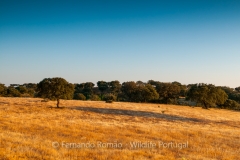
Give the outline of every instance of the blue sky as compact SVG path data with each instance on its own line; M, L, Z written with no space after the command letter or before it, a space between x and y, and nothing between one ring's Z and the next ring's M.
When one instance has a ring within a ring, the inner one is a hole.
M134 0L64 1L46 0L38 1L11 1L0 0L0 82L8 85L14 83L20 84L32 82L37 83L44 78L55 77L62 77L71 83L94 82L101 80L109 81L118 79L120 82L141 80L146 82L151 79L166 82L178 81L184 84L197 83L208 83L233 87L240 86L240 0L172 0L168 1Z

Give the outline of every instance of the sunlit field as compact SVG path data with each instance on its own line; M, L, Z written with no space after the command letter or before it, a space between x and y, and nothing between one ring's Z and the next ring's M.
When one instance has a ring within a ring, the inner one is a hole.
M234 160L240 159L240 112L227 110L213 109L208 110L196 107L139 103L128 103L120 102L108 103L96 101L61 100L60 103L61 108L56 108L56 101L45 102L41 99L35 98L6 98L0 97L0 160L14 159L18 160L23 159L69 160L80 159L96 159L105 160L117 159L121 160L126 159L134 159L138 160L147 159L159 159L168 160L175 159L190 160L194 159L205 160L215 159Z

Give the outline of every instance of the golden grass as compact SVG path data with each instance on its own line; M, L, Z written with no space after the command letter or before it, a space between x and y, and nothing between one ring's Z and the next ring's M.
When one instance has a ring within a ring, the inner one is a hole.
M14 159L18 160L23 159L69 160L82 159L117 159L121 160L128 159L161 159L165 160L184 159L196 159L200 160L205 159L214 159L235 160L240 159L240 112L225 110L212 109L208 110L196 107L194 108L183 106L116 102L111 104L103 102L86 101L64 100L60 101L60 106L65 106L60 109L55 108L56 101L45 102L41 102L42 99L34 98L6 98L0 97L0 159ZM131 142L138 142L152 144L156 143L155 147L149 146L146 148L131 148ZM180 144L185 144L185 148L180 148ZM117 143L120 147L112 146ZM171 146L171 143L179 146ZM159 144L164 143L164 147ZM89 147L83 145L92 145Z

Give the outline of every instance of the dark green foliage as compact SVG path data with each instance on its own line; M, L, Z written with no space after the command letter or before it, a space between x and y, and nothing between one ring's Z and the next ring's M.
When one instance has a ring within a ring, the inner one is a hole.
M116 101L143 102L165 103L170 104L183 104L183 103L200 106L204 108L214 107L230 109L239 109L240 97L240 87L230 88L225 86L217 87L213 85L201 84L195 84L183 85L179 82L175 81L171 83L165 83L157 81L150 80L146 83L141 81L134 82L134 81L127 82L123 82L122 85L117 80L109 82L103 81L97 81L97 87L94 87L94 83L90 82L83 83L79 84L70 84L65 80L61 78L46 78L37 84L31 83L24 83L23 85L17 84L13 84L9 87L4 86L4 84L0 84L0 96L17 97L30 97L39 96L44 98L48 98L52 100L57 100L57 107L59 104L59 99L68 99L87 100L91 100L95 101L104 100L110 103ZM185 101L190 100L192 101Z
M42 80L42 81L37 84L37 87L38 95L43 98L47 98L51 100L57 100L57 107L59 107L59 103L60 99L73 99L74 85L70 83L68 83L65 79L57 77L55 78L46 78Z
M33 96L35 92L31 89L26 88L25 85L23 85L13 84L8 87L7 88L4 84L0 84L0 96L11 97L33 97ZM17 87L14 87L15 86Z
M7 92L7 87L3 84L0 83L0 96L6 96Z
M109 88L109 92L115 95L117 99L115 100L119 100L119 96L121 92L121 85L119 81L115 80L115 81L108 82Z
M78 94L83 94L83 90L84 86L85 83L80 83L82 84L74 84L75 88L74 86L74 99L78 99ZM84 97L86 98L85 94Z
M75 94L74 95L74 99L79 100L86 100L86 97L81 93L77 93Z
M29 88L28 91L28 93L30 97L34 97L36 92L37 91L31 88Z
M203 84L196 84L192 86L191 87L188 92L187 97L187 99L194 101L198 102L196 103L201 103L205 109L209 108L210 107L214 107L219 106L224 104L228 97L226 93L219 87L214 87L216 86L209 84L211 85Z
M101 92L101 99L103 99L103 95L104 91L106 91L108 88L109 87L107 82L103 81L98 81L97 84L98 88Z
M28 93L28 89L24 86L22 85L20 85L17 87L16 88L21 94Z
M234 93L234 89L226 86L220 86L221 89L225 91L228 96L229 94Z
M108 94L104 94L103 99L103 100L108 101L108 100L115 101L117 100L117 98L114 94L110 93L106 93Z
M25 83L21 86L26 87L27 91L25 94L26 95L31 96L29 97L34 97L37 91L37 84L33 83Z
M213 86L213 88L211 88L212 93L211 93L214 97L214 98L216 101L215 102L217 106L219 106L225 103L225 102L228 98L228 96L221 88Z
M228 99L234 100L235 101L239 103L240 103L240 92L238 92L238 87L234 89L235 88L231 88L224 86L219 87L224 90L228 96Z
M19 86L15 88L21 93L21 97L33 97L35 92L32 88L28 88L24 85L19 85Z
M86 98L86 99L90 99L91 98L93 94L93 90L94 84L91 82L86 82L85 84L84 82L84 87L82 91Z
M106 100L106 103L113 103L113 101L111 100Z
M21 94L18 90L11 86L10 85L7 89L7 95L5 96L12 97L20 97L21 95Z
M235 93L230 93L229 95L229 99L236 101L239 103L240 103L240 93L233 92Z
M156 89L159 95L161 102L170 104L172 103L176 103L176 100L179 98L181 89L179 85L180 84L172 83L157 83L156 85Z
M182 97L186 97L187 91L187 86L185 85L181 85L180 88L180 94L178 94Z
M121 89L121 85L119 81L115 80L115 81L108 82L109 87L111 92L115 94L119 93Z
M159 98L159 96L154 87L150 84L146 84L142 82L139 81L136 83L132 81L130 82L124 82L122 85L122 92L124 95L126 101L139 102L148 102Z
M94 95L99 95L100 98L101 96L101 91L97 88L99 87L93 87L93 89L92 90ZM106 93L109 93L109 90L107 90Z
M179 86L183 85L179 82L175 81L171 83Z
M80 83L82 84L75 84L75 93L82 93L84 88L85 83Z
M93 94L93 90L94 84L91 82L87 82L85 83L77 84L73 85L75 86L75 90L74 94L77 95L75 94L81 93L85 96L87 100L91 99L91 97Z
M139 81L136 82L136 85L139 86L145 86L145 83L139 80Z
M135 92L135 101L138 102L147 102L158 99L159 98L159 94L157 93L155 89L151 84L145 84L147 85L140 84L142 85L138 85Z
M158 81L150 80L146 83L153 85L152 86L156 87L157 84L161 82Z
M90 98L90 100L95 101L100 101L101 100L99 96L94 94L92 94Z
M183 85L179 82L175 81L171 83L174 84L175 84L179 86L180 87L180 91L179 96L184 97L186 96L187 90L187 86L185 85Z
M25 83L22 85L29 89L37 90L37 84L33 83Z
M122 87L121 89L124 97L122 98L126 100L124 101L131 101L133 102L135 97L136 87L137 89L136 83L132 81L128 82L126 82L122 83Z
M103 92L108 89L108 83L104 81L98 81L97 83L98 89L102 92Z
M180 92L179 96L184 97L186 97L187 92L187 88L186 85L182 85L181 87L180 85Z
M219 107L222 108L236 110L240 110L240 104L233 100L227 99L223 105Z

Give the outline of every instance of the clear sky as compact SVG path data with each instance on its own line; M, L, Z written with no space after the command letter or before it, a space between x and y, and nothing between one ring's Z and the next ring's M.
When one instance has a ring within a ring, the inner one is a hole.
M138 0L80 0L76 1L48 0L32 0L26 1L0 0L0 82L8 85L14 83L20 84L32 82L37 83L44 78L61 77L72 83L91 82L95 83L100 80L110 81L117 80L121 82L141 80L145 82L151 79L163 82L179 81L183 84L198 83L206 83L234 87L240 86L240 0Z

